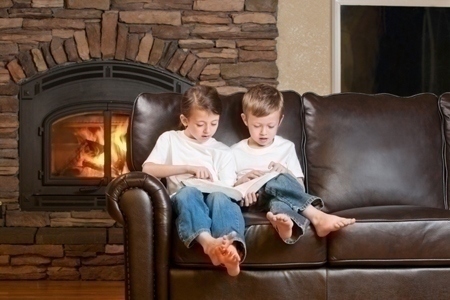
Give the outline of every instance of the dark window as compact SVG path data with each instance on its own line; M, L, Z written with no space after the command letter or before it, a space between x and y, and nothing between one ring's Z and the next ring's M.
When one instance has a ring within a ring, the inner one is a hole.
M405 96L423 92L431 92L439 94L450 90L450 33L450 8L436 7L407 7L385 6L359 6L343 5L341 9L341 92L388 93Z

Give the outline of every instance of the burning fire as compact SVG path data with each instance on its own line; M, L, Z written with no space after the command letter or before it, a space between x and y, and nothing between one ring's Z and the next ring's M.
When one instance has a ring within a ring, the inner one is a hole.
M92 177L103 176L105 156L104 158L104 127L99 127L94 131L90 128L83 128L78 130L77 134L81 139L84 145L82 153L80 153L80 159L78 165L82 167L82 173L80 176ZM111 135L111 175L114 177L129 172L129 170L126 164L126 144L127 120L117 122L117 125L112 126Z
M112 164L111 169L113 178L123 174L129 172L126 162L126 150L127 152L126 138L128 119L119 123L119 125L113 127L111 134L111 154Z
M103 123L99 123L94 126L79 126L71 128L73 136L77 139L77 145L73 150L74 152L65 163L63 168L59 168L56 175L83 177L104 177L105 151L105 133ZM113 115L111 123L111 176L116 177L122 174L129 172L126 162L126 136L128 121L128 116L120 115Z
M77 138L80 146L77 152L77 162L74 167L78 169L81 173L77 176L86 177L100 177L104 176L103 170L104 162L104 131L103 127L96 127L94 128L90 127L88 128L80 128L75 130L74 134Z

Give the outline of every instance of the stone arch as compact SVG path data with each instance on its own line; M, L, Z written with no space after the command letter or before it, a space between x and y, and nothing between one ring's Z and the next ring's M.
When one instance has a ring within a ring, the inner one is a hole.
M276 63L277 55L276 46L278 34L277 25L277 1L271 0L202 1L198 0L172 1L115 1L107 0L85 1L49 1L39 0L28 2L10 0L1 5L4 13L0 20L0 29L4 34L0 40L0 95L14 95L18 85L29 78L53 68L84 61L101 60L129 61L162 69L199 84L215 86L221 94L228 94L244 91L249 87L259 83L265 83L277 86L278 69Z
M130 32L125 24L118 22L117 17L117 12L105 12L102 18L102 25L98 22L86 23L84 29L74 31L73 36L60 37L43 34L37 37L40 46L20 52L5 65L13 82L20 84L26 79L45 72L52 68L66 65L95 60L109 60L128 61L166 70L196 83L208 63L207 59L201 58L188 49L182 49L179 45L178 40L165 40L153 37L150 31L139 34Z

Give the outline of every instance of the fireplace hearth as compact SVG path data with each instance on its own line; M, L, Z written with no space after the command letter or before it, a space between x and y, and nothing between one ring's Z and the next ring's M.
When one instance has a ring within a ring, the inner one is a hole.
M105 205L104 188L113 178L128 171L126 160L126 134L129 117L134 100L140 92L183 92L193 84L161 70L133 63L113 62L89 62L58 68L36 78L32 78L21 86L19 97L19 152L20 158L19 177L20 187L19 202L23 210L36 210L55 211L103 209Z

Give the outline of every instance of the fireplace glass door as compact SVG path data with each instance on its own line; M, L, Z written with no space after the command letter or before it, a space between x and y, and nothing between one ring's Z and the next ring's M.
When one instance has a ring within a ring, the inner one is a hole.
M50 124L50 147L48 164L49 172L44 172L49 175L46 179L47 182L63 181L67 184L73 181L78 184L83 180L86 185L89 181L95 184L108 183L113 178L125 173L129 172L126 162L126 137L129 115L127 112L115 111L105 110L107 111L94 111L78 113L59 118Z

